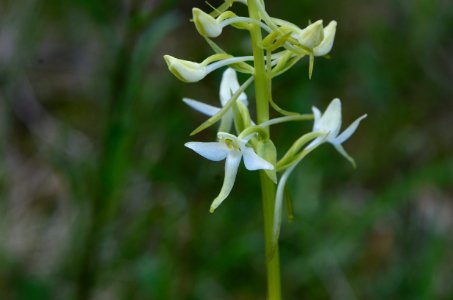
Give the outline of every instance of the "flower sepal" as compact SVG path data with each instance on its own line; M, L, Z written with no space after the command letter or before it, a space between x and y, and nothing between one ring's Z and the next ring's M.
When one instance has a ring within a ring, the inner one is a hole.
M323 30L323 38L319 45L313 48L313 52L314 56L324 56L328 54L331 50L333 46L334 38L335 38L337 22L335 21L331 21Z

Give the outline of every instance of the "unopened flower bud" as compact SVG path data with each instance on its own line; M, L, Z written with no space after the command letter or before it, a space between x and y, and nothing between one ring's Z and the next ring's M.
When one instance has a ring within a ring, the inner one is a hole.
M199 81L204 78L207 74L207 68L201 64L185 60L178 59L173 57L169 55L164 55L164 58L170 71L179 79L184 82L195 82Z
M323 33L324 37L320 44L316 47L313 50L315 56L322 56L327 54L331 51L335 37L337 21L332 21L324 28Z
M192 12L193 14L193 20L195 24L197 30L202 36L214 38L220 35L223 29L220 23L214 18L208 14L197 8L193 8Z
M323 24L322 20L318 20L317 22L311 24L302 30L301 31L298 35L297 39L298 41L301 45L309 48L312 49L319 45L323 39Z

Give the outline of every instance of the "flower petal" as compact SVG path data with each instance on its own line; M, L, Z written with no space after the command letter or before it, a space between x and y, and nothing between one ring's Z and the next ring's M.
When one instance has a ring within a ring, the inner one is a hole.
M227 68L223 74L222 77L220 88L220 101L223 107L229 100L230 100L232 96L240 87L235 70L231 68ZM247 97L245 93L244 92L239 95L238 100L242 102L247 106L248 104Z
M225 144L217 142L188 142L184 144L186 145L185 146L191 149L200 155L210 160L215 161L220 161L226 158L230 150L228 148Z
M189 98L183 98L183 102L194 109L204 114L209 116L213 116L214 115L220 111L220 108L215 107Z
M317 129L322 132L328 133L328 138L326 139L334 138L338 135L341 125L341 102L337 97L331 101L326 110L322 116L318 124L319 128Z
M324 32L324 37L320 44L316 47L313 49L315 57L316 56L322 56L327 54L331 51L335 37L337 21L331 21L324 29L323 34Z
M306 28L302 29L298 35L297 39L300 44L311 49L318 46L321 42L323 35L323 20L319 20L307 26Z
M333 144L337 151L343 156L351 163L354 168L356 168L356 164L354 160L346 151L342 146L341 144Z
M233 188L238 169L242 155L239 151L230 151L226 157L225 168L225 175L223 184L221 190L219 194L213 201L210 208L211 213L227 198Z
M361 121L362 120L368 116L366 114L357 119L345 130L337 137L334 139L333 143L337 144L341 144L345 141L355 132L359 125Z
M266 170L270 170L274 169L274 166L269 162L257 155L253 149L244 145L244 146L240 147L243 154L244 159L244 163L247 170L260 170L258 169Z

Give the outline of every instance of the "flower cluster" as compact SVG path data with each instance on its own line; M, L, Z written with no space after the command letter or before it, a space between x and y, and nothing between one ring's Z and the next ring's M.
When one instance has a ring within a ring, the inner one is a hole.
M273 238L276 244L279 235L284 189L288 178L298 164L312 151L324 143L331 143L338 152L354 165L354 161L347 153L342 145L355 131L366 115L361 116L340 134L342 120L341 111L341 102L337 98L331 101L324 113L314 106L311 114L303 114L288 112L280 108L270 97L269 104L282 116L256 124L252 119L248 107L248 98L244 92L257 75L254 64L247 63L254 60L254 56L245 56L235 57L229 54L212 40L221 35L225 27L230 26L242 30L250 30L258 26L265 35L260 46L266 57L266 75L269 81L285 72L297 62L305 57L309 59L309 77L311 77L315 57L328 55L333 46L337 23L331 20L325 28L321 19L303 28L287 21L271 17L267 13L261 0L229 0L209 14L197 8L193 8L193 21L198 32L207 42L215 53L200 63L175 58L169 55L163 56L169 69L179 80L186 82L198 82L210 73L222 67L228 67L223 74L219 92L220 104L219 108L191 98L182 98L185 104L209 117L205 122L191 133L196 134L220 121L215 142L189 142L184 145L210 161L225 161L225 177L219 194L213 201L210 209L211 213L227 198L231 191L242 159L247 170L264 170L270 179L277 184L275 199ZM286 121L315 120L312 131L301 135L278 161L276 148L269 135L268 127ZM252 2L259 12L259 18L239 16L230 10L235 2L247 5ZM249 79L240 85L236 72L250 75ZM276 176L281 171L281 177Z

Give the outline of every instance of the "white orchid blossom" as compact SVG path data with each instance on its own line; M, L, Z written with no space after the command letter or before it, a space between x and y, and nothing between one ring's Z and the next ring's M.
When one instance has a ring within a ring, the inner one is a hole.
M353 159L345 150L342 146L342 143L351 137L351 136L356 130L362 120L367 117L366 113L357 119L345 130L340 134L339 134L342 122L341 109L341 103L340 99L336 98L331 101L323 115L317 107L311 107L314 115L314 121L313 132L319 132L325 134L325 137L320 137L312 141L305 149L316 146L325 141L333 145L339 153L347 159L355 166L355 163Z
M227 68L223 73L221 82L220 87L220 102L223 108L233 95L240 87L235 70L231 68ZM196 100L188 98L183 98L183 102L185 103L194 109L208 116L213 116L222 109L219 107L212 106ZM230 109L222 118L222 124L225 124L223 130L228 131L230 130L233 118L233 113ZM238 100L246 106L248 105L247 97L244 92L239 95Z
M304 154L296 161L293 162L284 172L279 181L277 188L274 213L273 236L273 245L277 243L280 230L281 220L281 214L285 185L290 175L301 160L317 147L325 142L331 143L337 150L341 154L355 166L355 163L352 157L347 154L341 144L352 136L358 127L360 123L367 115L365 114L357 119L345 130L339 135L342 121L341 110L341 102L337 97L331 101L323 115L316 107L312 107L314 118L313 132L322 134L321 136L316 138L307 146L303 150Z
M256 154L252 147L247 146L248 141L252 138L254 134L248 136L244 138L240 138L228 133L220 132L217 135L220 142L189 142L184 145L200 155L212 161L217 161L226 160L225 165L225 175L222 187L220 193L213 201L210 208L210 212L213 212L229 195L233 187L239 166L242 156L244 159L244 164L247 170L270 170L275 169L273 165Z

